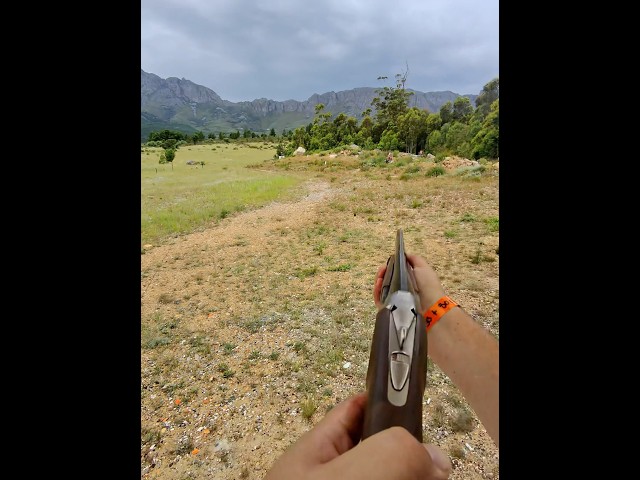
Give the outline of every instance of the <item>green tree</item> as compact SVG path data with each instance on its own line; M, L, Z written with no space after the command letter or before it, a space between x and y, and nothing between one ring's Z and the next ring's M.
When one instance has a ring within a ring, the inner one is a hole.
M453 106L451 101L447 101L446 103L441 106L439 112L441 120L441 124L443 125L452 121L453 119Z
M354 140L357 144L365 148L369 148L369 146L373 146L372 134L373 122L370 116L366 115L362 120L361 124Z
M376 124L379 125L373 132L383 132L390 126L394 129L397 125L398 116L405 114L408 109L408 99L414 92L406 92L405 85L408 74L408 68L403 72L395 75L396 83L396 87L384 87L376 91L378 96L373 99L371 104L376 110ZM380 76L377 80L382 80L388 78L384 76Z
M476 105L476 109L481 115L481 119L487 116L491 110L491 106L495 100L499 99L499 76L490 81L485 85L475 101Z
M471 141L472 151L472 155L474 159L483 158L499 158L499 99L497 99L491 104L489 113L486 117L481 128Z
M300 145L301 146L306 149L309 149L309 135L305 127L297 127L291 136L291 142L293 145L293 150L297 149Z
M194 145L201 141L205 140L205 136L203 132L202 131L198 131L194 133L192 137L192 141Z
M274 128L271 128L270 131L269 136L274 137L276 136L276 133Z
M166 129L159 131L154 131L149 133L149 141L161 141L159 142L165 141L169 139L173 139L177 141L180 140L186 140L186 134L173 130Z
M440 130L434 130L429 134L427 144L428 142L428 147L430 151L435 153L439 151L443 144L444 139Z
M470 117L474 110L468 97L461 96L456 98L453 104L452 115L452 120L460 122L467 123Z
M224 140L225 136L224 132L220 131L222 132L219 132L219 136L217 137L221 140Z
M386 129L383 133L377 146L382 150L388 151L392 151L397 150L399 146L399 142L397 133L392 129Z
M406 148L406 153L417 153L419 141L423 144L426 139L427 121L428 111L421 110L416 107L412 107L405 114L398 117L398 124L397 129L399 141L404 143Z
M171 163L172 163L175 157L175 150L171 148L167 149L165 149L164 153L166 162Z

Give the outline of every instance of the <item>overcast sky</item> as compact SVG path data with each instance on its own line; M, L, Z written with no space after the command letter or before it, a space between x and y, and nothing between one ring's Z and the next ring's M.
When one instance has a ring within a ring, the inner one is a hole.
M499 75L499 0L141 0L141 68L162 78L173 77L183 78L212 89L223 99L235 102L265 98L281 101L289 99L304 101L312 95L361 87L395 86L395 75L409 69L405 87L424 92L449 90L459 94L478 94L486 83ZM376 80L380 76L387 76L388 80Z

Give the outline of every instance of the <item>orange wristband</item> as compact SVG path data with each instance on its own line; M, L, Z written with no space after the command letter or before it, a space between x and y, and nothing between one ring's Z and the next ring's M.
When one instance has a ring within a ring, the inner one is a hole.
M459 305L450 298L451 297L445 295L439 299L429 308L425 311L423 315L425 319L426 323L426 329L427 331L435 325L443 315L453 308Z

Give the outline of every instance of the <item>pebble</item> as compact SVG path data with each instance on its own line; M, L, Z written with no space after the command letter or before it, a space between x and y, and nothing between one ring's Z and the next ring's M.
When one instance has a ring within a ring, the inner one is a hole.
M344 369L347 369L351 367L351 362L346 362L343 366Z

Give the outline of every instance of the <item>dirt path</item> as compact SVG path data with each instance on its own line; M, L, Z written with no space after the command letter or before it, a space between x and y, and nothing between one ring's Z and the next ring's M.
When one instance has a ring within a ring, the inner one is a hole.
M443 232L450 217L459 216L467 201L474 205L483 190L495 202L484 207L497 215L497 181L472 186L466 194L455 187L433 190L418 208L409 183L382 203L387 183L361 175L317 178L302 185L298 201L272 203L263 208L230 217L203 231L183 236L147 250L141 258L142 366L141 418L142 426L141 476L146 479L261 479L274 460L296 439L320 420L326 411L346 397L363 390L375 309L371 300L372 275L392 247L397 223L413 225L404 241L418 250L428 247L435 265L448 266L451 273L442 279L485 325L497 328L497 262L464 263L475 248L446 239ZM498 452L475 416L461 432L451 426L465 405L455 387L436 366L431 366L425 403L425 440L438 444L455 457L453 479L498 478ZM490 251L497 243L497 234L482 234L483 250ZM483 230L462 224L459 235L479 236ZM456 211L443 216L439 200L456 203ZM385 221L383 213L391 207L396 220ZM380 244L389 246L380 254Z

